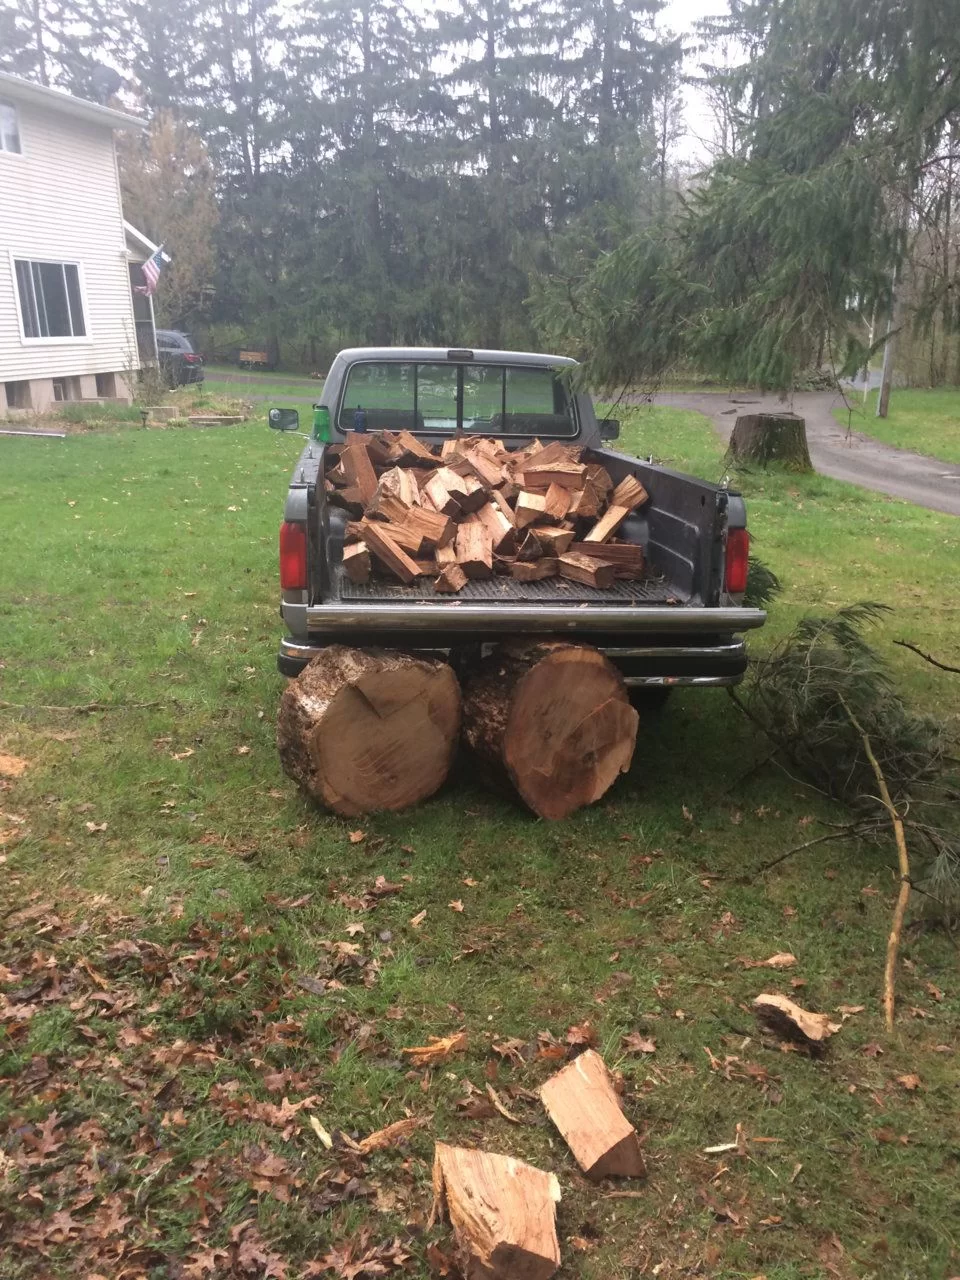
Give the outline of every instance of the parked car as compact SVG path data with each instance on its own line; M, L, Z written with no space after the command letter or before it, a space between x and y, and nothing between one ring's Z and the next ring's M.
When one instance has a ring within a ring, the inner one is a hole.
M190 335L180 331L162 330L157 329L156 334L158 355L160 368L171 387L204 381L203 357L195 351Z
M278 669L287 676L297 675L320 647L331 644L390 645L436 652L533 633L560 634L598 646L619 667L630 688L663 694L675 685L724 686L741 681L748 661L742 632L764 625L765 612L744 605L748 551L745 502L736 491L604 447L620 433L617 422L597 419L590 395L569 393L561 371L576 362L558 356L508 352L407 348L367 348L341 351L331 367L317 406L317 435L306 444L294 468L281 529L281 611L287 629L278 651ZM469 582L454 600L434 592L430 578L418 578L407 587L381 579L357 586L344 571L343 555L349 515L328 501L323 480L325 442L342 443L346 431L403 429L434 443L456 434L495 435L509 449L521 449L533 439L556 439L582 447L585 461L601 463L615 483L634 475L650 495L647 505L623 522L619 535L642 546L652 572L644 582L619 581L601 591L563 579L526 582L511 578ZM281 430L297 428L296 410L273 409L269 425Z

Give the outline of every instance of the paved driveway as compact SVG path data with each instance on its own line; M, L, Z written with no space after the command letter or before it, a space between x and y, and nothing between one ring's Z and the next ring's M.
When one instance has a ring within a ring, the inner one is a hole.
M843 405L841 399L832 392L797 393L786 403L775 396L753 395L749 393L701 392L697 393L664 393L654 397L654 403L701 412L710 419L724 440L728 439L738 414L782 411L786 408L804 417L811 458L815 468L821 474L876 490L934 510L960 517L960 464L954 465L887 445L857 432L846 432L833 417L832 409Z

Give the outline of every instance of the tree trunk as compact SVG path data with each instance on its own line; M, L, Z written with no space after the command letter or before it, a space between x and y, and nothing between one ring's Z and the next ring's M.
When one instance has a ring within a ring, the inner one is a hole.
M624 682L616 668L596 649L559 640L516 641L502 647L482 664L464 690L464 739L486 765L509 778L527 805L541 817L555 821L601 798L632 761L639 717L629 702Z
M804 472L813 470L808 449L804 419L791 413L778 414L751 414L738 416L730 441L728 456L737 461L753 462L765 467L771 462L779 462L791 471Z
M443 784L453 760L460 723L460 689L452 668L442 661L414 657L389 650L364 650L332 645L324 649L286 689L281 700L278 725L278 745L283 769L319 802L341 815L352 816L373 811L404 809L432 795Z

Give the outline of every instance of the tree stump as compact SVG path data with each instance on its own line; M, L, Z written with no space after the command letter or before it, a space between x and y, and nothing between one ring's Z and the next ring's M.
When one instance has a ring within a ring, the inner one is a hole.
M402 810L433 794L445 780L454 757L461 717L460 689L452 668L444 662L389 651L330 646L320 652L282 694L278 722L278 744L283 770L324 806L347 817L380 810Z
M542 818L555 821L601 798L619 776L630 768L636 740L638 715L630 704L621 674L597 649L562 641L532 640L507 643L482 663L464 689L464 739L484 763L494 771L506 775L527 805Z
M738 416L729 443L728 456L738 461L751 462L766 467L772 462L778 462L788 469L797 472L808 472L813 470L808 448L804 419L791 413L777 414L751 414Z

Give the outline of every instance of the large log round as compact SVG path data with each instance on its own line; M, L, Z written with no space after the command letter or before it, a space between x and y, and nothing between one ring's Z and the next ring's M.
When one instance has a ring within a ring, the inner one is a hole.
M754 463L765 467L775 461L792 471L805 472L813 470L808 448L804 419L794 414L754 414L742 415L737 418L729 445L730 459Z
M597 649L561 641L533 640L507 643L483 662L464 688L464 739L486 765L507 776L528 806L541 817L555 821L601 798L631 763L637 735L638 714L630 704L621 674Z
M319 802L341 815L352 816L374 811L404 809L432 795L444 782L454 758L461 717L460 688L449 664L391 651L330 646L319 653L282 695L278 723L278 745L283 769Z

